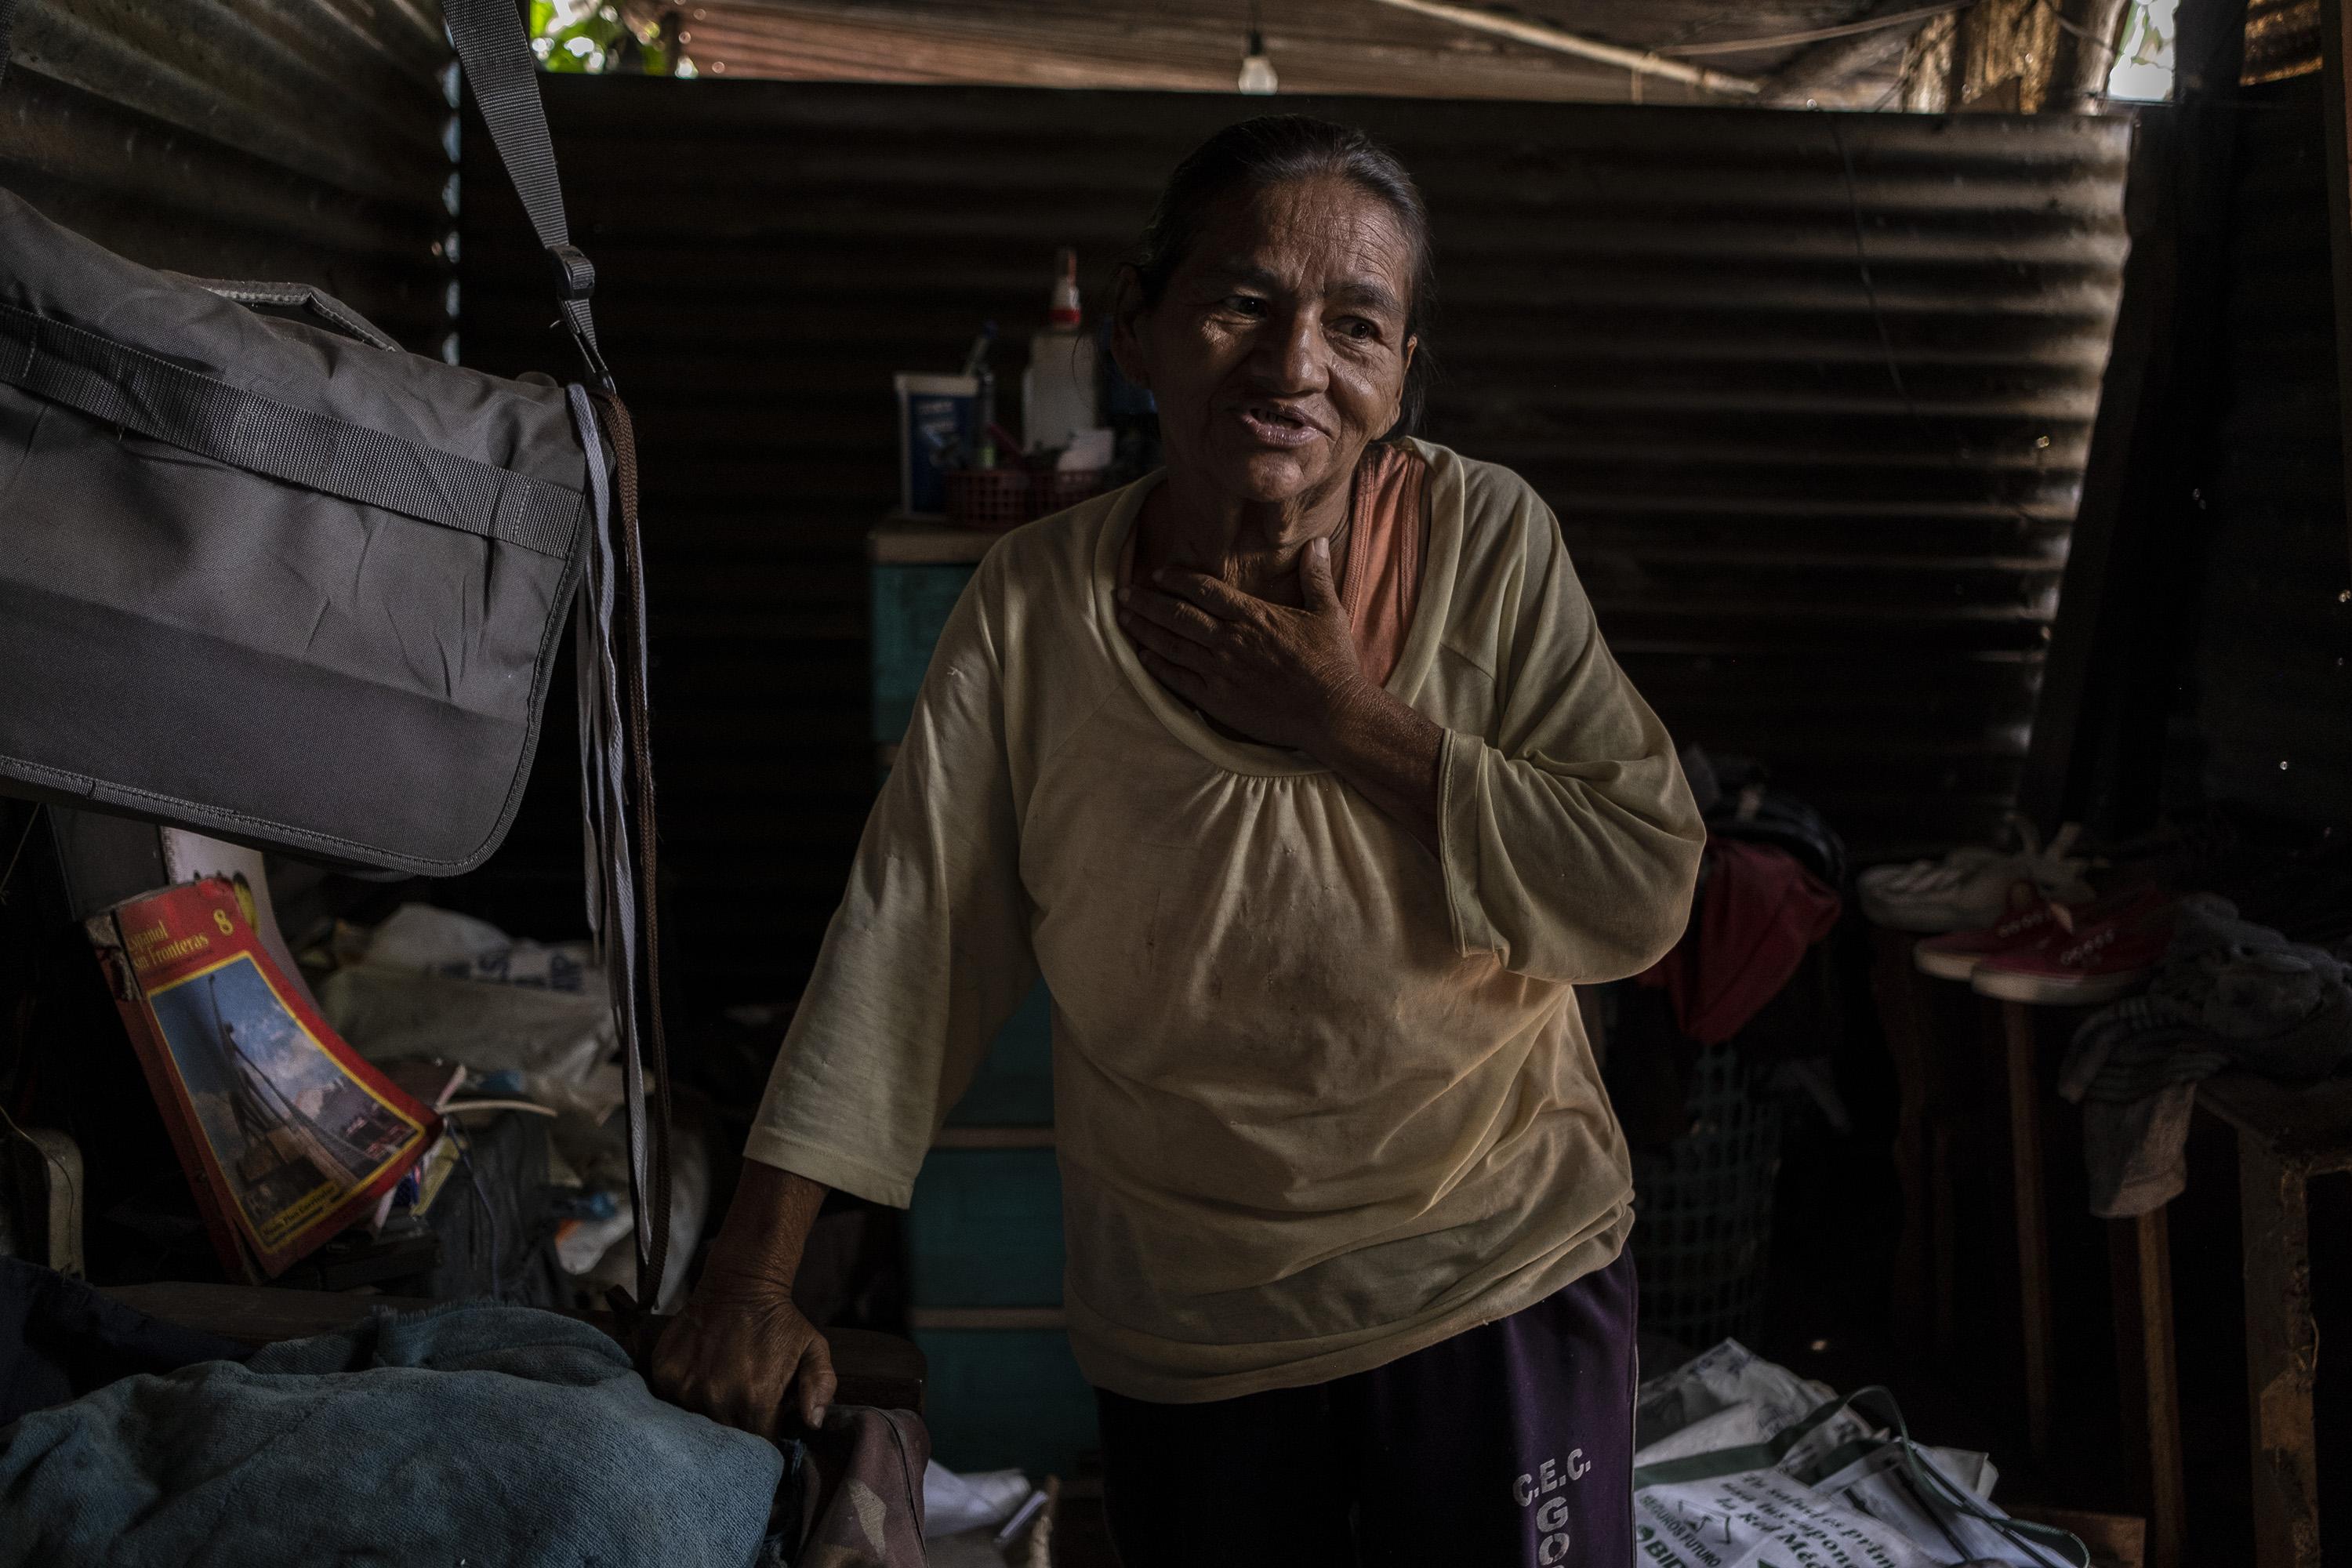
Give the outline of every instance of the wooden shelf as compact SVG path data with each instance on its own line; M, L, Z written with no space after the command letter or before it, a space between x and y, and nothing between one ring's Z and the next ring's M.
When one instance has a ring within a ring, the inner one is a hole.
M911 1309L908 1315L908 1327L915 1330L960 1330L1010 1331L1066 1330L1067 1314L1061 1307L1045 1308L948 1308Z
M906 517L893 514L867 533L867 559L877 565L976 564L1003 535L1003 531L962 527L937 519Z

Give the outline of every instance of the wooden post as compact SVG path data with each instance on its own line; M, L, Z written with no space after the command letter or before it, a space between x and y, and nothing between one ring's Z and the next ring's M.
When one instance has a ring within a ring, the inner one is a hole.
M2147 1514L2146 1568L2180 1568L2185 1511L2185 1487L2168 1242L2168 1208L2108 1223L2119 1391L2126 1444L2134 1459L2136 1502Z
M1893 1297L1895 1330L1898 1342L1914 1354L1928 1336L1931 1230L1930 1176L1927 1127L1928 1042L1908 952L1913 938L1874 927L1872 933L1876 951L1873 979L1881 1020L1895 1073L1897 1100L1893 1157L1904 1200L1904 1215L1894 1263Z
M1957 1265L1952 1237L1952 1117L1950 1077L1933 1018L1933 990L1951 980L1931 980L1911 963L1918 937L1873 925L1870 983L1895 1075L1895 1178L1903 1188L1903 1232L1895 1242L1894 1267L1894 1334L1904 1354L1950 1356L1957 1312Z
M2321 0L2325 137L2326 146L2328 213L2339 387L2338 429L2347 501L2352 500L2352 161L2347 161L2347 114L2352 114L2352 95L2347 95L2346 75L2352 47L2347 33L2352 18L2344 0ZM2347 549L2352 549L2352 507L2347 507Z
M2305 1166L2279 1157L2261 1139L2241 1129L2239 1142L2256 1568L2322 1568L2314 1405L2317 1342L2311 1291Z
M2173 348L2179 303L2178 128L2169 111L2155 109L2137 114L2126 188L2126 220L2130 240L2111 351L2103 383L2018 799L2022 811L2049 837L2064 822L2092 816L2094 785L2116 705L2113 693L2145 677L2144 619L2152 518L2160 514L2171 458L2166 411L2173 393Z
M1939 1121L1931 1126L1928 1172L1930 1186L1930 1286L1932 1293L1931 1343L1937 1359L1948 1361L1953 1353L1957 1334L1958 1283L1957 1206L1953 1179L1957 1138L1950 1124Z
M2110 564L2131 572L2136 581L2107 592L2120 616L2111 646L2122 651L2126 677L2090 694L2106 709L2105 755L2090 760L2104 800L2082 812L2107 835L2122 837L2147 831L2159 819L2168 721L2188 642L2177 633L2202 591L2196 566L2209 526L2194 493L2205 482L2213 431L2220 427L2230 345L2229 322L2213 305L2226 287L2235 181L2238 80L2242 70L2247 0L2179 0L2177 23L2173 237L2175 310L2159 329L2170 342L2169 395L2145 414L2150 436L2144 506L2126 547Z
M2046 1464L2050 1454L2053 1329L2044 1188L2044 1166L2034 1009L2027 1004L2005 1001L1999 1004L2004 1046L2021 1303L2021 1316L2029 1447L2037 1464Z

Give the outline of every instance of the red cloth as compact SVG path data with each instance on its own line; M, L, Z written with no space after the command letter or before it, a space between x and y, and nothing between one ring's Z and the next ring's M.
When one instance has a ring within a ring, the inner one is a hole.
M1718 1044L1738 1032L1793 976L1809 948L1830 932L1842 910L1841 898L1785 850L1765 845L1711 837L1705 848L1704 886L1693 921L1677 946L1639 979L1643 984L1665 987L1681 1033L1702 1045Z

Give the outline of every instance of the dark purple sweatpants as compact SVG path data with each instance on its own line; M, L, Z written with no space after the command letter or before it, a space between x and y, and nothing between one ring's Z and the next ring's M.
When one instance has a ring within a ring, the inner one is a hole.
M1423 1568L1622 1568L1633 1561L1631 1467L1635 1386L1636 1285L1630 1255L1530 1307L1373 1370L1328 1383L1204 1404L1161 1405L1098 1391L1109 1527L1125 1568L1366 1568L1391 1563Z

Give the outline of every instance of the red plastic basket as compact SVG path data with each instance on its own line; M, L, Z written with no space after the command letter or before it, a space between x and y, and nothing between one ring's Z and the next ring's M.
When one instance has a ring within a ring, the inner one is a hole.
M1029 516L1034 519L1066 510L1097 495L1104 489L1108 472L1103 469L1041 472L1032 475L1029 501Z
M946 472L946 517L956 525L979 529L1004 529L1066 509L1101 493L1108 477L1106 469L1032 471L1014 465L987 469L950 469Z
M986 469L950 469L946 472L946 514L950 523L978 529L1004 529L1018 525L1032 517L1030 510L1031 475L1016 466Z

